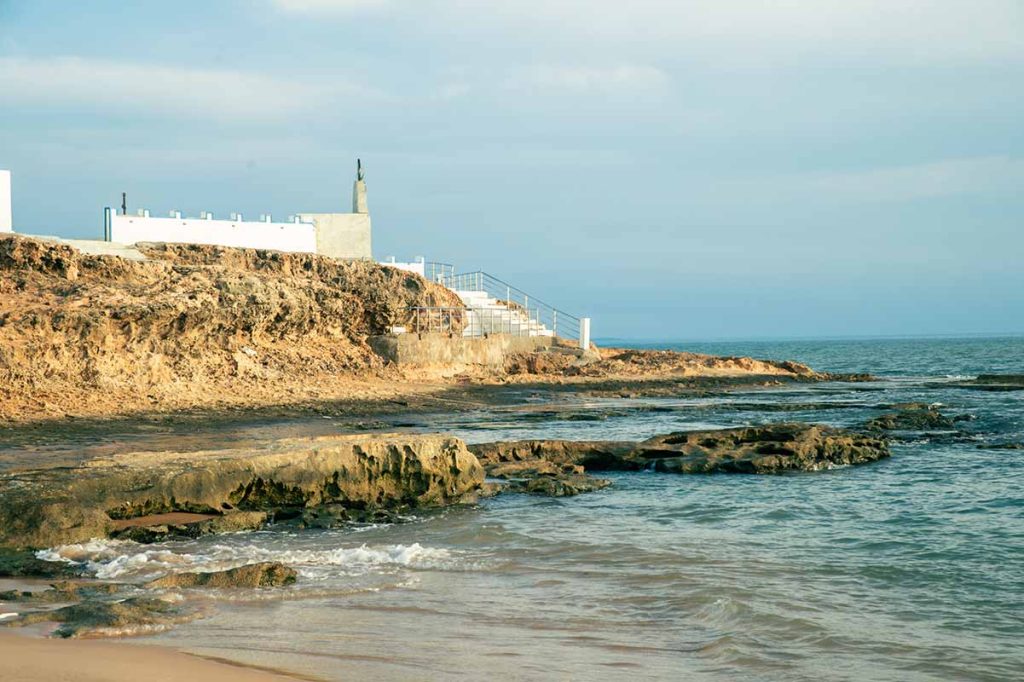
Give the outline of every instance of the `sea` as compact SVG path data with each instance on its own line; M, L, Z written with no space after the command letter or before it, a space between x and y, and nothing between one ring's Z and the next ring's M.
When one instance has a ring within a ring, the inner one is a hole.
M1024 338L913 339L654 343L635 346L796 360L823 371L874 373L878 382L788 384L699 397L616 399L580 398L556 411L526 391L520 405L432 415L402 429L451 432L471 442L528 438L635 439L676 431L796 420L854 427L899 403L925 402L961 419L954 428L896 434L890 458L869 465L781 475L674 475L645 472L600 474L614 483L603 491L567 498L502 495L474 505L413 514L403 522L332 530L269 530L155 545L102 541L51 549L48 556L87 563L97 577L139 582L170 570L209 570L269 559L297 567L300 580L292 587L244 593L199 593L205 618L130 641L166 645L197 654L329 680L1024 680L1024 451L983 447L1024 442L1024 391L990 392L957 388L956 382L985 373L1024 374Z

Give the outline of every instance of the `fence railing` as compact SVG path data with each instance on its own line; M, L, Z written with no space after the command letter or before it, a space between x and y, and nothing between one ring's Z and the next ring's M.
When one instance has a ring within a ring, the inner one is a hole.
M455 270L454 265L446 263L428 261L424 263L424 277L430 281L442 284L455 275Z
M463 335L467 325L467 309L463 307L412 307L410 311L410 331L417 333L447 333Z
M443 333L460 335L470 337L479 337L500 334L523 337L554 336L553 330L545 327L535 320L528 317L521 311L515 309L456 307L415 307L410 309L410 332L415 333Z
M526 328L532 322L537 332L531 335L541 335L545 329L553 336L574 340L584 338L581 334L581 319L558 309L499 279L482 271L453 274L436 281L451 289L462 292L484 292L487 297L496 299L497 303L506 306L508 310L518 310L527 321ZM488 307L468 307L480 314L485 321L492 321L496 316L487 314ZM504 333L515 333L508 324L510 330ZM485 323L481 323L481 328L486 327ZM589 338L589 331L585 336Z

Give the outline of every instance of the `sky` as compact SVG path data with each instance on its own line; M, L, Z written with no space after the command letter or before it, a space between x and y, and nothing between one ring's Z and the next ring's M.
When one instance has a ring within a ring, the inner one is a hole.
M461 271L485 270L569 312L592 317L595 338L698 339L1024 333L1024 3L1019 0L194 0L136 2L0 0L0 167L12 170L15 231L94 239L102 233L102 209L128 195L129 210L256 214L349 211L356 156L364 159L377 256L452 262Z

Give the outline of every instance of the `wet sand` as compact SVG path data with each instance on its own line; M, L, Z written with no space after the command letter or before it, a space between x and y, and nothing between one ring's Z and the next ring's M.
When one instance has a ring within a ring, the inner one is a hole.
M184 679L193 682L294 682L297 677L201 658L159 646L128 645L105 641L69 641L39 638L19 634L0 632L0 678L8 682L136 682L142 678L150 682L179 682Z

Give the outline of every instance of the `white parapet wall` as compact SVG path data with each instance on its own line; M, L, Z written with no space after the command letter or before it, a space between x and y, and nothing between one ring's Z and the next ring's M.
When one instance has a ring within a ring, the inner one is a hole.
M12 211L11 174L9 170L0 170L0 232L11 232L13 228Z
M168 217L168 218L114 214L109 216L109 241L125 244L133 244L143 242L163 242L205 244L233 247L275 250L289 252L317 253L317 227L310 222L293 222L285 223Z
M414 273L425 277L425 261L421 258L412 262L397 262L393 256L379 262L379 264L395 268L401 270Z

